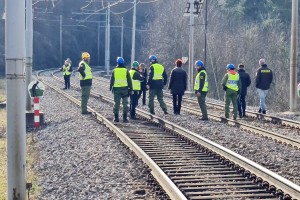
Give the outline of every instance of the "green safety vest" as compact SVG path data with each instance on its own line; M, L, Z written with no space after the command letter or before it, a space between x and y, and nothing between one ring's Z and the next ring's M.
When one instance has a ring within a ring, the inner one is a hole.
M152 80L162 80L163 78L162 73L163 75L164 69L164 68L161 64L155 63L156 64L152 64L152 66L154 71Z
M83 63L85 67L84 73L85 71L85 76L84 79L80 73L79 72L79 76L80 80L85 80L92 79L92 73L91 68L85 61L81 61L79 64L80 67Z
M114 71L114 83L113 87L126 87L128 86L127 77L127 69L125 68L115 68Z
M131 77L133 90L136 91L142 90L141 89L141 84L139 80L134 80L133 77L136 72L135 70L130 70L129 72Z
M201 70L197 75L195 79L194 88L195 91L198 91L200 87L200 74L201 72L205 73L205 80L204 85L202 89L202 91L207 92L208 90L208 80L206 70Z
M68 66L64 65L63 67L63 71L64 75L69 75L72 73L70 72L69 72L71 65L66 65Z
M228 73L228 79L226 85L226 87L235 91L238 91L238 83L239 79L239 75L237 72L235 75Z

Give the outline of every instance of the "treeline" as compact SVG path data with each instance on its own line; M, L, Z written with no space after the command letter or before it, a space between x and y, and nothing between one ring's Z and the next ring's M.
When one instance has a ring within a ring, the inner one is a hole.
M256 69L258 68L258 61L261 57L265 58L268 65L274 72L275 78L269 93L267 101L268 109L272 109L278 111L285 111L289 109L289 62L290 40L290 30L291 0L286 1L278 0L261 1L261 0L222 0L218 1L208 1L207 26L207 58L206 63L209 76L210 91L208 96L217 99L223 99L223 92L220 86L221 79L226 72L225 68L228 63L232 63L236 66L240 63L244 64L251 77L253 82L250 87L247 100L249 105L258 106L259 99L255 87L254 81ZM153 27L154 32L150 36L143 55L156 54L162 63L168 66L169 71L173 66L176 58L184 56L188 56L189 30L189 17L183 17L183 11L186 4L186 0L182 0L175 4L171 4L166 1L159 1L156 6ZM200 59L204 61L204 27L205 11L203 6L202 12L195 20L195 32L194 45L195 49L194 60Z

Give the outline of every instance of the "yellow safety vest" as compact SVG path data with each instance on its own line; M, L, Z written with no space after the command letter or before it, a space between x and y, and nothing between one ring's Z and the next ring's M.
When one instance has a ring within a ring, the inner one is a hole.
M134 80L133 77L136 72L135 70L130 70L129 72L131 77L133 90L136 91L142 90L141 89L141 84L139 80Z
M80 80L85 80L92 79L92 72L91 68L85 61L81 61L79 64L80 67L83 63L85 67L84 73L85 71L85 76L84 79L80 73L79 72L79 76Z
M162 80L163 78L162 73L163 75L164 69L164 68L161 64L155 63L156 64L152 64L153 70L154 70L153 77L152 79L155 80Z
M200 73L203 73L201 72L205 73L205 80L204 85L202 89L202 91L207 92L208 90L208 79L207 75L206 70L201 70L197 75L195 79L194 88L195 91L198 91L200 87Z
M127 77L127 69L125 68L115 68L114 71L114 83L113 87L126 87L128 86Z
M237 72L235 75L228 73L228 79L226 85L226 87L235 91L238 91L238 83L239 79L239 75Z
M71 65L63 65L63 69L64 75L69 75L72 73L70 72L69 72Z

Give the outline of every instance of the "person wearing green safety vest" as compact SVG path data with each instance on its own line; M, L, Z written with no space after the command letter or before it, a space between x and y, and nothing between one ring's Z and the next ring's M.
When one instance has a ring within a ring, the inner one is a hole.
M163 86L166 85L167 81L167 75L165 70L163 66L157 62L157 58L155 55L151 55L149 58L151 65L149 69L149 75L148 80L146 86L149 91L149 105L148 103L150 113L154 115L155 114L154 109L154 99L157 95L157 99L164 113L164 114L168 114L166 105L163 99Z
M62 71L64 76L65 86L64 90L65 89L70 89L70 79L72 70L71 66L71 62L72 63L70 59L69 58L64 61L64 65L60 68L60 71Z
M231 101L232 101L233 107L233 119L236 120L237 118L238 107L237 102L237 96L240 90L241 86L241 81L239 75L235 70L235 66L232 64L228 64L226 68L227 69L227 73L224 76L222 80L222 85L223 89L225 92L225 118L229 118L229 106Z
M202 115L201 120L208 120L208 117L206 103L206 98L208 91L208 79L206 71L206 67L205 69L203 62L201 60L197 60L195 63L195 67L198 73L197 74L195 80L194 86L194 90L197 96L198 103L201 110Z
M123 120L124 124L129 122L127 118L128 110L128 98L130 94L133 94L132 89L132 83L131 78L129 72L124 64L125 62L123 58L118 56L117 60L117 64L116 68L112 71L112 74L110 80L110 91L112 91L114 96L114 105L113 109L114 117L114 122L119 122L119 111L121 99L122 99L123 111Z
M130 95L130 118L134 120L137 119L136 116L136 107L138 104L138 98L139 92L141 89L141 81L145 80L144 79L144 78L140 73L138 70L139 64L137 61L135 61L132 63L132 67L130 71L129 71L132 82L133 94Z
M92 70L90 66L89 67L90 59L90 54L87 52L83 52L82 55L82 60L79 64L78 70L79 74L81 90L82 90L81 103L81 113L84 114L90 114L92 113L87 110L87 105L90 94L91 87L92 85Z

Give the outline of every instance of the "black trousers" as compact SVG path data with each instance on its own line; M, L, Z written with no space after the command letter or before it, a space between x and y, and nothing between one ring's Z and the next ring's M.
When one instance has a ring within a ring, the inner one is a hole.
M244 95L240 95L239 93L238 98L238 108L239 116L240 116L244 117L245 115L246 106L246 102L245 100L246 96Z
M131 95L130 96L130 116L131 118L135 118L136 116L136 107L138 103L138 91L133 91L135 92Z
M142 97L140 96L143 95L142 98L142 104L145 105L146 105L146 89L142 90L140 90L138 96L138 98Z
M173 98L173 104L174 114L180 114L181 107L182 97L184 95L180 94L172 94Z
M64 75L65 87L65 89L70 89L70 76L72 75Z

